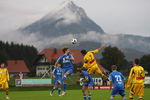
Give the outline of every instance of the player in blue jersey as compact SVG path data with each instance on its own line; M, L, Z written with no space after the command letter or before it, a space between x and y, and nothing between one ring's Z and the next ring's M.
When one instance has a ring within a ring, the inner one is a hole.
M60 65L58 62L57 67L55 67L52 73L52 75L54 78L54 86L52 90L50 91L50 95L51 97L53 93L56 88L58 88L58 96L61 96L60 92L61 94L61 86L62 85L58 84L58 80L61 80L62 78L63 71L61 67L61 63Z
M58 63L62 63L63 67L63 74L64 72L63 77L62 79L58 81L60 84L63 83L63 91L62 95L63 97L66 93L67 83L65 81L67 78L67 76L73 73L73 65L74 57L71 55L70 50L68 47L64 47L62 50L64 54L58 58L55 64L56 67Z
M78 68L77 71L77 72L83 79L84 80L79 80L79 82L83 82L83 84L82 91L84 100L92 100L91 99L91 91L94 85L94 82L91 76L92 75L87 74L89 73L85 71ZM87 98L86 91L88 94L88 99Z
M109 76L110 85L114 85L112 86L114 87L111 94L110 100L114 100L114 97L119 94L120 96L121 94L122 100L126 100L124 86L125 77L122 75L123 74L117 71L117 66L116 65L112 65L112 71Z

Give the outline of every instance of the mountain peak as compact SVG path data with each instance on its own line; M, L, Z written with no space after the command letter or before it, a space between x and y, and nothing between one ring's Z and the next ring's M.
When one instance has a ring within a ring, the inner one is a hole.
M73 1L71 0L67 0L62 3L64 5L75 5Z
M85 34L90 31L98 32L103 34L104 33L103 29L99 26L87 16L83 8L80 7L76 5L73 1L69 0L65 1L66 2L61 3L59 7L56 7L56 9L46 15L42 18L21 30L25 31L29 33L33 33L40 34L43 36L49 37L60 36L70 34Z

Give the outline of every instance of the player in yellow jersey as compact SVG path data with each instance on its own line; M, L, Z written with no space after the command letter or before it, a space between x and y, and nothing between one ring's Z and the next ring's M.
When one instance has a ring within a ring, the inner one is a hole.
M5 63L1 63L0 67L1 65L0 72L0 89L7 91L6 92L6 99L10 99L8 95L8 91L9 85L8 87L9 76L8 69L7 71L6 64Z
M98 52L104 48L106 46L101 46L97 49L92 51L88 51L88 53L85 49L81 50L81 52L84 57L84 61L83 68L87 69L87 72L90 74L94 73L100 75L100 76L105 78L108 79L108 77L103 74L98 66L98 65L94 56L94 54L98 53Z
M142 98L144 94L144 81L145 75L144 68L138 64L140 64L140 63L139 59L135 59L133 67L131 69L127 84L126 83L126 88L130 88L129 99L129 100L133 100L133 95L138 95L138 100L142 100Z

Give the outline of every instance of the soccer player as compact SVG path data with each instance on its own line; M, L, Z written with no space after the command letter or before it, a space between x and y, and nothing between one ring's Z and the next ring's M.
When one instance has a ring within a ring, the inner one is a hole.
M62 95L63 97L66 93L67 83L65 81L67 78L67 76L73 73L73 65L74 57L71 55L70 50L68 47L64 47L62 50L64 54L65 55L60 56L57 60L55 64L56 67L58 63L62 63L63 67L63 72L64 74L62 79L58 81L60 84L63 83L63 91Z
M60 65L58 62L57 67L55 67L52 73L52 75L54 78L54 86L52 90L50 91L50 95L51 97L53 93L56 88L58 88L58 96L61 96L60 92L61 94L61 87L59 83L58 85L58 80L61 80L62 78L63 71L61 67L61 63Z
M134 62L133 66L134 65L131 69L130 72L130 73L126 87L126 88L130 88L129 99L132 100L133 100L133 95L138 95L138 100L142 100L142 98L144 94L144 81L145 75L144 68L138 64L140 64L140 63L139 59L135 59Z
M91 74L90 76L87 72L80 69L77 69L77 73L82 77L85 78L83 80L79 80L79 82L83 82L83 84L82 91L84 100L92 100L91 99L91 91L94 85L94 82L91 76ZM87 98L86 91L88 94L88 99Z
M90 74L95 73L101 76L101 77L105 77L103 78L108 79L108 77L103 74L98 66L95 58L94 55L95 54L97 53L105 47L103 46L101 46L101 47L95 50L87 52L87 51L83 49L82 51L81 49L81 53L84 57L84 61L83 68L87 69L87 72Z
M110 100L114 100L114 97L119 94L120 96L121 94L122 100L126 100L124 86L125 77L119 72L117 70L117 66L116 65L112 65L112 71L109 76L110 85L113 85L114 87L111 94Z
M6 92L6 99L10 99L8 95L8 90L9 86L8 85L9 79L9 75L8 71L6 67L6 64L5 63L1 63L0 67L1 65L0 72L0 86L1 84L0 89L7 91Z

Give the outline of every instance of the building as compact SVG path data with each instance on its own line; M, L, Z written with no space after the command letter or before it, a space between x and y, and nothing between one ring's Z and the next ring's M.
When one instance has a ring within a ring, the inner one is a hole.
M52 66L52 62L54 64L57 58L58 59L62 54L63 56L63 53L61 49L57 49L56 48L52 49L45 49L39 53L39 54L34 64L34 65L36 68L36 75L39 76L39 77L44 75L45 74L49 76L49 71L52 70L53 64ZM71 49L71 52L75 59L74 63L76 64L79 63L83 63L83 57L81 53L79 52L82 50L78 49ZM99 64L100 69L104 72L108 72L108 70L106 69L100 65Z
M8 72L9 72L11 76L17 75L21 72L24 74L26 74L30 72L28 68L23 60L8 60L7 63Z

